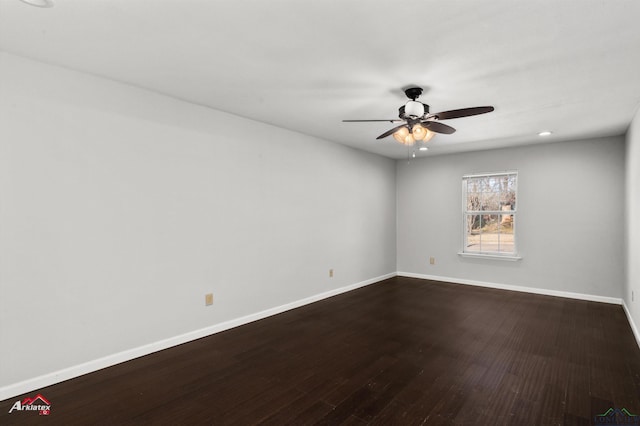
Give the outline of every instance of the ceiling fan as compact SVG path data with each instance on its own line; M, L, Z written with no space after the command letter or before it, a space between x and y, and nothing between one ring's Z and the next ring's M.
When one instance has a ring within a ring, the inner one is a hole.
M404 90L405 95L410 99L407 103L399 108L399 119L363 120L343 120L343 122L378 122L387 121L393 123L403 122L404 123L387 131L375 139L382 139L392 134L396 140L402 144L410 146L417 141L421 141L428 142L436 133L445 134L452 134L457 130L452 127L439 122L441 120L446 120L482 114L494 111L494 106L484 106L467 108L452 110L436 113L429 113L429 105L425 104L416 100L422 93L423 89L419 87L411 87Z

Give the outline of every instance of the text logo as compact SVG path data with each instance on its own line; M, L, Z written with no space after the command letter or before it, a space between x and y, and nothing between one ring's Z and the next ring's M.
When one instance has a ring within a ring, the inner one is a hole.
M10 414L15 411L37 411L41 415L49 415L51 411L51 403L44 397L40 394L39 394L32 398L27 397L22 401L16 401L13 405L9 412Z
M596 415L594 418L594 426L613 425L640 425L640 416L631 413L625 408L620 409L616 408L609 408L608 410L601 414Z

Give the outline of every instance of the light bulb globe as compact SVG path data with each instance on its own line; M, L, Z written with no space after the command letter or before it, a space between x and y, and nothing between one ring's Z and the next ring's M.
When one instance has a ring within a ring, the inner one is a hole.
M415 124L412 129L412 133L415 139L418 140L423 140L427 135L427 129L425 129L422 125L418 124Z
M423 142L427 142L431 140L435 135L435 133L431 131L427 130L426 129L426 134L423 140Z
M415 143L415 139L412 134L409 133L405 138L404 143L405 145L410 146L414 144Z
M409 135L409 131L407 127L402 127L395 132L393 133L393 137L400 143L405 143L405 138Z

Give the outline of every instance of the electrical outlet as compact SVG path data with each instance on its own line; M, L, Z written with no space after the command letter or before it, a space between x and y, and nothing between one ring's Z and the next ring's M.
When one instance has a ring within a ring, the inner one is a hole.
M435 263L435 259L434 257L430 257L430 261L429 259L430 265L434 265Z
M334 271L335 270L331 269L329 271L329 277L333 277L334 275Z
M213 304L213 294L211 293L205 295L205 305L208 306L209 306Z

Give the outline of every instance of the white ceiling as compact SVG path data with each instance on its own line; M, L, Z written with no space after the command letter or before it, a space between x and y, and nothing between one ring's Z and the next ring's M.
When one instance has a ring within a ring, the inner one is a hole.
M431 112L482 105L495 105L495 113L446 121L459 130L454 135L437 135L430 143L428 155L624 133L640 101L640 0L509 0L465 1L321 0L315 1L275 0L56 0L53 9L36 8L17 0L0 0L0 50L116 80L210 107L394 158L406 158L408 150L389 137L379 142L374 138L394 125L387 123L341 123L342 119L393 119L406 99L400 88L418 84L426 89L420 100L431 105ZM549 129L555 134L543 140L536 133Z

